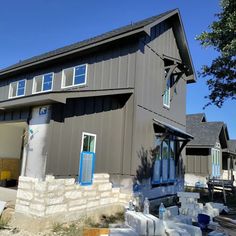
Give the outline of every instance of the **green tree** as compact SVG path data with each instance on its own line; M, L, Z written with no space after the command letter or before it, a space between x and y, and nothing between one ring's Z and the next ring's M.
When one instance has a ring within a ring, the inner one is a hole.
M200 73L199 74L204 77L207 77L207 83L210 93L206 98L209 98L209 103L205 106L212 104L221 107L226 99L236 99L236 0L221 0L221 12L216 15L217 20L212 23L209 27L209 32L205 31L201 33L201 35L197 37L203 47L212 47L218 52L218 56L212 61L211 65L204 65Z

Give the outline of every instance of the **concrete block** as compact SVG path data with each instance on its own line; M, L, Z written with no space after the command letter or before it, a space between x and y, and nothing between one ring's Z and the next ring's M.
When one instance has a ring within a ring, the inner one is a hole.
M171 217L177 216L179 212L179 208L176 206L172 206L170 207L166 207L166 210L169 211L170 214L168 215Z
M64 199L64 196L60 196L62 197L49 198L46 200L46 204L49 205L54 205L63 203Z
M82 192L81 191L73 190L75 191L71 191L65 192L65 198L70 199L77 199L82 197Z
M81 205L85 205L86 207L87 200L85 197L84 199L74 200L69 201L68 205L70 206L68 207L72 207L80 205L81 207Z
M177 192L177 196L179 197L188 198L194 198L199 199L200 198L200 194L199 193L187 192Z
M163 221L156 217L150 214L145 214L145 216L149 218L153 221L154 225L154 235L165 235L165 228L163 222Z
M176 215L178 216L171 217L171 220L175 221L174 222L187 224L192 225L192 217L183 215Z
M195 226L185 224L181 223L176 223L176 226L181 228L182 229L186 230L188 233L188 235L193 236L202 236L202 232L200 228Z
M36 203L42 203L40 204L44 203L43 204L45 203L45 198L43 197L44 198L37 197L35 196L33 201Z
M25 200L29 200L29 201L33 199L33 192L29 191L26 191L19 189L17 191L17 198L20 199Z
M112 184L111 183L108 183L104 184L99 184L98 187L98 191L109 191L110 189L110 192L112 188Z
M46 210L46 215L50 215L58 213L66 212L67 211L67 207L66 204L60 204L58 205L52 205L47 207Z
M147 221L144 216L140 215L133 211L128 211L125 213L126 217L126 221L127 225L131 227L138 235L147 235Z

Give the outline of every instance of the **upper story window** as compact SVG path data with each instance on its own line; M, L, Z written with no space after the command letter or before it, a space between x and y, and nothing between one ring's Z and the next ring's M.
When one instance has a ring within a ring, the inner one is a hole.
M32 93L38 93L42 92L51 91L52 89L53 82L53 78L54 74L53 73L49 73L47 74L34 77L33 84L33 89Z
M166 81L166 85L165 90L163 96L163 104L164 106L169 108L170 106L170 79L167 79ZM165 70L165 77L167 76L168 72L169 71Z
M84 65L80 65L72 68L64 69L62 73L62 88L70 87L75 86L84 85L86 84L87 74L87 66L85 63Z
M14 82L10 83L9 90L9 98L11 98L23 96L25 95L26 80L24 79L25 80L21 80Z
M174 76L172 73L169 78L170 79L166 79L166 84L163 96L163 105L168 108L170 108L171 98L171 87L173 86L174 82ZM167 76L168 72L168 70L165 70L165 77Z

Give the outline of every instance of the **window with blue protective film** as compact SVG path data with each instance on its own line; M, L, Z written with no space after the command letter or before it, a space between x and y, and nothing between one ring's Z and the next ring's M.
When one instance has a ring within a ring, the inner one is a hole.
M25 92L25 80L21 80L23 81L19 81L18 84L17 92L17 96L23 96Z
M43 84L43 91L47 91L52 89L52 83L53 77L53 73L49 73L51 74L44 75Z
M83 65L75 67L74 78L74 85L85 84L86 80L85 82L86 78L86 65Z
M163 140L160 137L156 136L155 144L156 146L153 151L154 157L155 155L155 160L153 166L153 170L152 183L155 184L170 183L174 183L176 179L175 167L176 147L176 142L173 138L172 136Z

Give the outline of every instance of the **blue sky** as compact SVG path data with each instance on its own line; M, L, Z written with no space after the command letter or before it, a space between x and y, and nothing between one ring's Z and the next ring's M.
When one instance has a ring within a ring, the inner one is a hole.
M36 1L28 0L9 0L0 2L0 69L4 68L21 60L94 36L124 25L155 15L174 8L179 8L181 13L194 65L197 72L203 64L209 64L216 54L212 49L202 49L199 43L194 38L207 28L214 19L214 14L220 11L218 0L145 0L83 0L40 0ZM235 101L227 101L221 109L214 106L209 107L203 111L203 107L208 101L203 97L209 93L206 85L204 79L198 77L198 82L188 86L187 101L187 113L192 113L205 112L207 116L208 121L223 121L227 124L229 132L231 138L236 138L236 116Z

